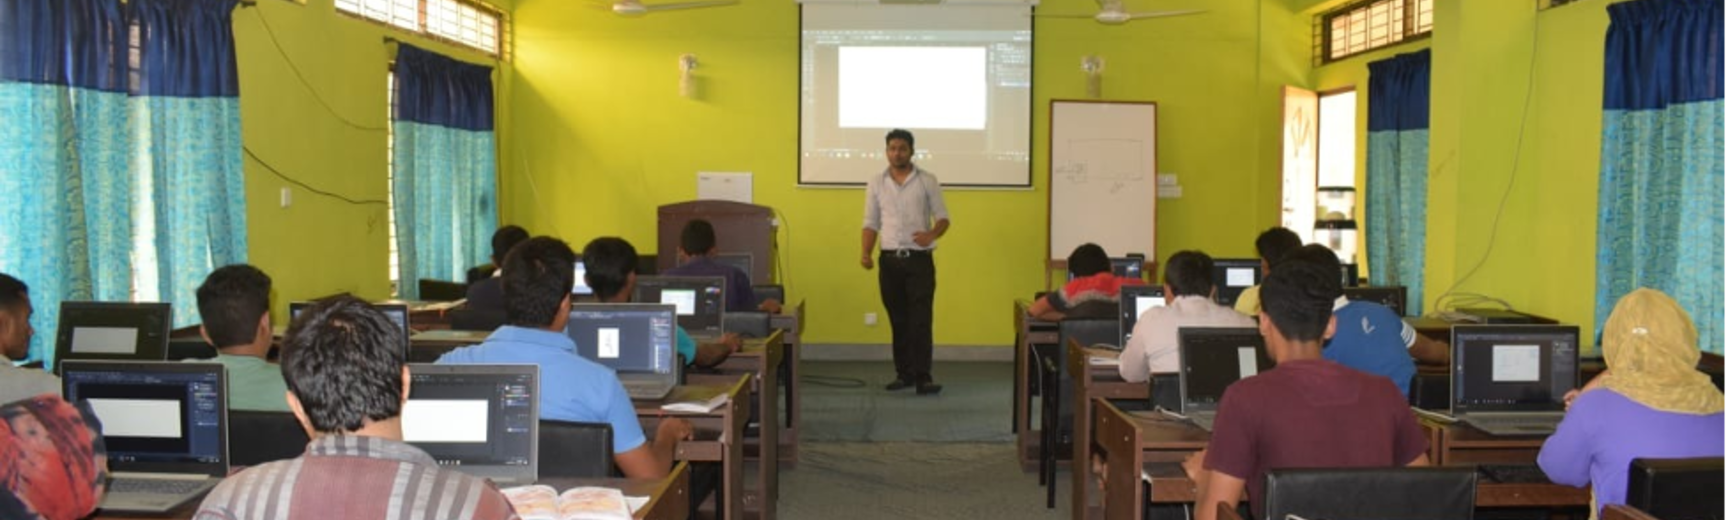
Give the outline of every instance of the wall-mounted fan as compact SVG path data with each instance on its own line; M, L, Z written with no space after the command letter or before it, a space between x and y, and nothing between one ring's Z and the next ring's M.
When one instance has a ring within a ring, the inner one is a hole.
M1122 0L1097 0L1100 8L1099 12L1090 15L1076 14L1046 14L1040 13L1035 16L1047 18L1091 18L1100 23L1112 25L1122 24L1134 20L1179 16L1203 13L1206 11L1197 9L1142 12L1134 13L1128 12L1123 5Z
M687 9L724 6L737 4L739 0L710 0L683 2L646 4L638 0L617 0L611 4L611 10L616 14L624 16L638 16L652 12Z

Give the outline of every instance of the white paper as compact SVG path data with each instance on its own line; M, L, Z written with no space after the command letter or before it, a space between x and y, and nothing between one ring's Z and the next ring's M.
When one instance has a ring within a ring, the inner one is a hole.
M1540 345L1495 345L1493 349L1493 381L1497 383L1506 382L1534 382L1540 380Z
M1238 347L1238 359L1239 379L1244 379L1253 376L1257 374L1257 356L1254 347Z
M620 355L620 329L614 328L602 328L598 330L597 339L597 354L600 358L607 359L617 359Z

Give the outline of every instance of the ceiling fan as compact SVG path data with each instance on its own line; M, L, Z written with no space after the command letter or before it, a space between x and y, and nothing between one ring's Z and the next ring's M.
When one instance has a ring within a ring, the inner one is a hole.
M1133 20L1154 18L1169 17L1197 14L1207 12L1199 9L1159 11L1132 13L1128 12L1123 5L1122 0L1097 0L1100 9L1097 13L1089 15L1073 14L1037 14L1038 17L1057 18L1091 18L1102 24L1113 25L1119 25Z
M638 16L652 12L722 6L738 4L739 0L709 0L667 3L645 4L639 0L617 0L611 4L611 10L616 14L624 16Z

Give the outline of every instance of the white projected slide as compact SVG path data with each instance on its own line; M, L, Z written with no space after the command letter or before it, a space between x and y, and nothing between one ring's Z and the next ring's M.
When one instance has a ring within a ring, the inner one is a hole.
M689 316L694 314L696 301L696 291L692 289L662 289L660 297L660 303L665 304L673 304L676 308L676 314L680 316Z
M402 412L402 425L404 440L411 442L446 443L487 443L489 413L487 400L459 400L409 399Z
M600 358L607 359L617 359L620 355L620 329L614 328L602 328L598 330L597 339L597 354Z
M839 115L841 128L903 128L983 130L987 119L988 86L986 80L987 53L984 47L840 47L839 52Z
M71 346L71 352L76 353L109 354L135 354L138 330L126 327L77 327L73 330Z
M1250 346L1248 347L1238 347L1238 359L1239 379L1244 379L1253 376L1257 374L1257 362L1256 349Z
M1540 380L1540 359L1541 347L1537 345L1495 345L1493 349L1493 367L1492 378L1495 383L1508 382L1534 382Z
M1230 287L1248 287L1254 285L1254 269L1244 268L1238 269L1226 269L1226 285Z
M105 436L154 438L179 438L183 435L179 401L173 400L92 398L87 400L100 421Z
M1152 308L1165 307L1166 303L1163 297L1155 296L1144 296L1136 298L1136 316L1144 315L1147 310Z

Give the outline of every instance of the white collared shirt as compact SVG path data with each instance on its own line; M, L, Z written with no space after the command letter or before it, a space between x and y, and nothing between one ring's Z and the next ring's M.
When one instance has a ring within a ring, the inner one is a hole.
M863 228L878 231L881 250L910 249L933 250L937 244L933 243L927 247L919 246L913 240L914 233L930 230L935 222L949 218L938 179L932 174L915 166L903 185L893 181L891 169L885 169L882 174L874 177L867 183Z
M0 355L0 403L7 403L46 393L61 395L61 383L59 378L41 369L17 367L7 356Z
M1147 382L1151 373L1172 373L1179 370L1178 327L1257 327L1256 321L1229 308L1215 303L1205 296L1188 295L1176 297L1168 306L1149 309L1138 318L1130 339L1120 355L1119 373L1127 382Z

